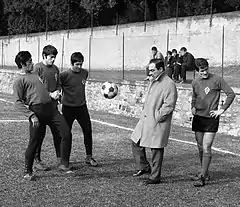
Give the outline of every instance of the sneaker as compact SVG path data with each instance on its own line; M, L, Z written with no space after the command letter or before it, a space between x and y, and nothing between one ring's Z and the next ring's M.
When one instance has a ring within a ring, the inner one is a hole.
M35 181L36 180L36 176L31 173L27 173L23 176L24 180L31 181Z
M62 165L59 165L58 169L61 171L63 171L68 174L73 173L74 173L71 169L70 167L67 167L61 164Z
M44 165L45 164L40 161L35 161L34 170L37 171L47 171L50 169Z
M91 166L96 167L98 166L98 163L91 157L87 157L85 161L86 164Z

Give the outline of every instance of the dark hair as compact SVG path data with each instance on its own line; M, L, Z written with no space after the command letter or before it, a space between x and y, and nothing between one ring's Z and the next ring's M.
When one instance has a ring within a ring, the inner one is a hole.
M167 55L172 55L172 53L173 52L169 51L168 50Z
M164 62L160 59L151 59L149 63L149 64L154 63L157 69L160 70L158 69L163 68L163 70L165 70L164 66Z
M74 65L75 62L83 62L84 61L84 57L81 52L74 52L71 56L70 60L72 65Z
M177 53L177 50L176 49L172 49L172 53Z
M157 51L157 47L155 46L154 46L150 49L156 51Z
M183 47L179 50L182 51L186 52L187 51L186 47Z
M55 47L51 45L48 45L44 47L42 53L43 56L53 55L57 56L58 52L56 48Z
M31 55L29 51L21 51L16 55L15 60L15 62L20 70L22 67L22 65L26 66L26 62L31 59L32 56Z
M209 67L209 64L207 60L203 58L198 58L195 60L196 70L197 71L199 71L199 69L204 69Z

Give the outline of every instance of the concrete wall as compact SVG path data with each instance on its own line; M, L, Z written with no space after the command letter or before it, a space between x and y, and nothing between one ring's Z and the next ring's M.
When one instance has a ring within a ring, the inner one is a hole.
M109 113L120 114L132 117L139 117L141 112L144 100L144 95L148 86L140 82L133 82L131 83L126 81L119 83L119 92L118 96L111 100L104 98L101 93L101 88L102 82L91 80L87 82L86 92L87 90L87 95L88 107L93 110L104 111ZM221 122L219 130L220 133L224 133L236 136L240 136L240 89L234 89L238 94L236 98L231 106L224 114L221 118ZM190 108L191 94L191 88L184 88L178 87L178 99L176 107L174 114L173 123L180 126L191 127L191 123L190 118L192 117ZM12 84L16 73L10 73L6 71L4 72L0 72L0 92L7 93L12 93ZM225 99L224 94L221 98L221 101Z
M69 34L67 31L49 32L46 37L46 33L29 34L27 39L25 35L0 38L0 42L2 46L0 50L0 64L8 66L14 65L14 57L19 50L29 50L33 55L33 61L37 62L41 60L41 52L43 47L47 44L52 44L57 47L59 54L56 63L59 66L68 67L71 53L77 51L82 51L85 56L85 67L89 68L89 55L91 50L91 60L90 64L92 69L117 69L122 68L123 50L123 39L122 34L125 33L124 44L124 50L125 68L130 69L140 69L148 63L148 58L151 46L155 45L165 54L167 47L167 34L169 29L169 49L175 48L179 49L184 46L197 57L205 57L209 59L212 66L220 66L222 58L222 41L223 25L225 29L225 39L224 62L225 66L230 65L240 65L240 12L232 12L234 13L219 14L213 15L212 24L210 28L210 15L183 18L179 18L177 29L175 19L171 19L149 22L147 24L147 30L145 33L143 23L125 24L119 26L118 36L116 33L116 26L100 27L94 28L93 36L90 40L90 29L71 30Z

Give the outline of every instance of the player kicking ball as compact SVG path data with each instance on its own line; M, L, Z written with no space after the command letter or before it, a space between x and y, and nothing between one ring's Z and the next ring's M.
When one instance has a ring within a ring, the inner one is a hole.
M192 114L194 115L192 123L192 129L195 133L195 136L198 148L200 161L201 165L201 174L193 178L195 187L202 187L206 185L205 181L209 180L209 175L208 171L212 156L211 149L217 130L218 132L219 122L220 116L226 111L233 101L235 97L235 94L228 84L220 77L209 72L209 65L206 59L200 58L196 60L197 70L199 77L192 82L193 91L191 107L192 107ZM225 103L221 106L220 110L218 107L219 105L220 93L222 90L227 96Z
M88 75L88 71L82 68L84 60L83 56L80 52L76 52L71 55L71 67L69 70L65 71L60 74L60 81L62 85L62 90L63 94L62 101L62 112L65 119L71 131L74 120L77 120L82 129L84 137L84 143L86 151L86 155L85 164L95 167L99 164L95 161L92 156L92 131L91 122L88 110L86 103L85 86Z
M33 69L33 65L31 55L28 51L21 51L16 55L15 61L18 67L21 71L21 74L16 79L13 84L14 98L16 108L26 116L29 120L29 126L30 136L28 145L25 154L25 164L24 179L31 180L35 180L35 176L33 174L33 164L36 151L38 146L41 141L45 126L48 125L52 130L56 131L60 134L62 138L61 143L61 167L65 169L69 169L70 146L70 132L68 126L64 127L65 130L58 130L54 121L54 117L56 113L56 108L52 103L51 98L48 92L45 88L43 84L41 79L37 75L32 73Z

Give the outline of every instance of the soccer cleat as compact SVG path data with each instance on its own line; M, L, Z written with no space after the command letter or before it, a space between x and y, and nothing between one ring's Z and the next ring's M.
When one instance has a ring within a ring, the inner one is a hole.
M141 176L145 174L150 174L151 172L150 168L149 170L140 170L132 175L134 176L132 177L137 177Z
M36 180L36 176L31 173L27 173L23 176L24 180L31 181L35 181Z
M99 164L95 161L97 160L95 160L91 157L87 157L85 160L85 163L90 166L97 167L98 165Z
M58 168L61 172L62 171L68 174L73 173L74 173L71 169L70 167L67 167L61 164L61 166L60 164Z
M201 174L197 175L195 175L190 177L191 180L193 181L197 181L201 179ZM210 176L208 173L205 177L205 181L209 181L210 180Z
M196 181L195 181L193 185L196 187L201 187L205 186L205 178L201 175L200 179Z
M34 166L34 170L37 171L47 171L50 169L44 165L41 161L36 161Z

